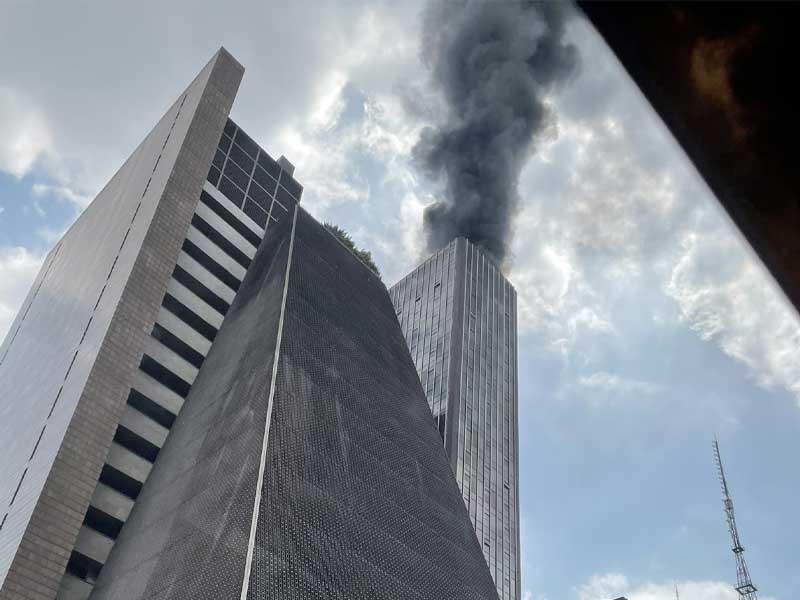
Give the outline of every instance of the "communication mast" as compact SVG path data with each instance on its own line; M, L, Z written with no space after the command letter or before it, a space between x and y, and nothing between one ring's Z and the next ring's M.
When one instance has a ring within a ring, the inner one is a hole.
M742 600L757 600L757 589L752 583L744 556L744 549L740 540L735 520L733 503L729 493L721 459L718 442L716 437L713 442L713 448L720 482L722 487L724 508L728 527L733 545L732 550L735 556L737 571L737 583L736 588Z

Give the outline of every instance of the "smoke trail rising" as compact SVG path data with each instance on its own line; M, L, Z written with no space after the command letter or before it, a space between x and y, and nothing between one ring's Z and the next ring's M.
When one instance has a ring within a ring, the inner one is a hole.
M414 149L414 160L429 177L443 183L443 197L425 210L424 225L429 250L436 250L457 236L465 236L493 254L501 263L507 256L511 221L518 203L518 181L521 170L533 150L538 136L555 124L554 116L543 99L545 94L570 76L579 66L576 46L563 42L565 6L556 3L467 0L446 1L432 0L425 13L423 25L422 56L444 101L446 113L442 122L423 131Z

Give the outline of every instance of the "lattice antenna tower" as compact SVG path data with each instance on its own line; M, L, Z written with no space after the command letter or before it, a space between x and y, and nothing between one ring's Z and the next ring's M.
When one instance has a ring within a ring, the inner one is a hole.
M729 491L723 468L718 442L716 437L713 442L713 448L720 482L723 494L723 502L726 519L733 545L732 550L735 556L737 572L737 583L736 588L742 600L757 600L757 589L752 583L744 556L744 549L741 543L735 520L733 503Z

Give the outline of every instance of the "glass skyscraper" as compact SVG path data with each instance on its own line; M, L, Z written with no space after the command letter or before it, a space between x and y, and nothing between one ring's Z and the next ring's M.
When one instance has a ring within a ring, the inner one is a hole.
M516 600L521 597L520 583L518 483L518 439L517 334L516 292L489 255L465 238L457 238L392 287L390 293L399 321L464 500L500 596L503 600Z

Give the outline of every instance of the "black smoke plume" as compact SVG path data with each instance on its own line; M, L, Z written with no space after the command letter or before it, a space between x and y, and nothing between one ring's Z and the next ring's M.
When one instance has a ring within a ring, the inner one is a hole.
M577 48L563 41L566 6L553 2L506 2L499 0L431 0L423 20L422 56L444 101L445 117L438 125L424 129L414 149L414 158L428 176L443 183L443 197L424 211L424 226L429 250L436 250L457 236L463 236L480 245L501 262L507 257L511 220L518 204L518 181L521 170L533 150L539 134L553 130L554 117L544 100L545 94L570 76L578 67Z

